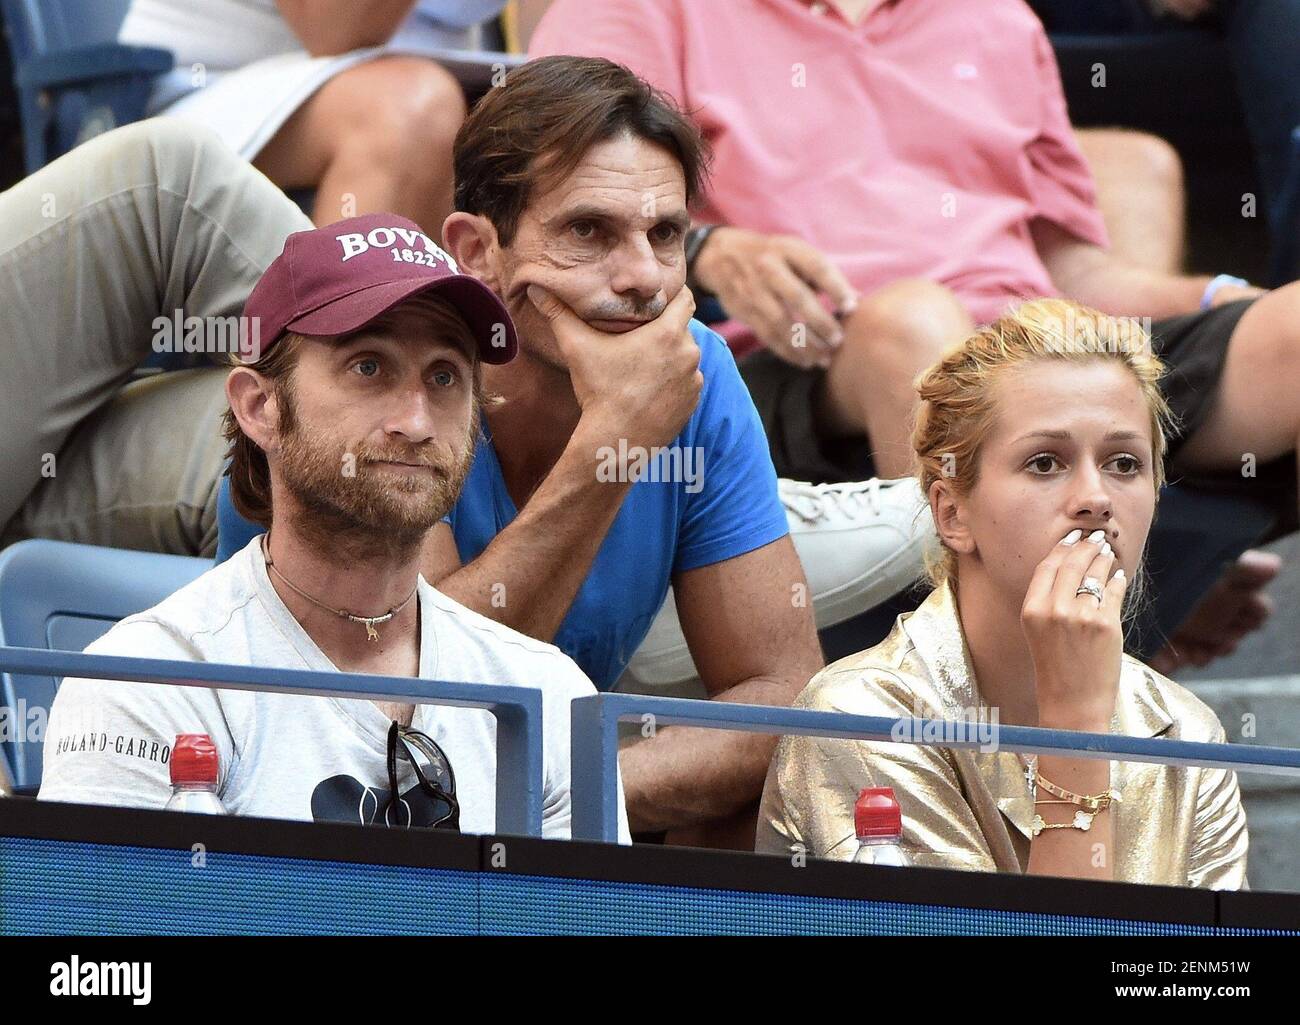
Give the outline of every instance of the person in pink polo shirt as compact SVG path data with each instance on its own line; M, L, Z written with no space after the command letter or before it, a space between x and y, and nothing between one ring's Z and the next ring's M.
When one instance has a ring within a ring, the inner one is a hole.
M1169 447L1172 475L1221 475L1243 488L1243 455L1260 464L1288 459L1300 436L1300 403L1283 368L1300 368L1300 285L1266 293L1237 278L1183 276L1130 265L1111 254L1089 167L1074 138L1053 55L1042 26L1022 0L728 0L607 0L597 7L574 0L556 0L531 39L530 54L581 53L620 61L691 110L716 152L710 188L693 211L695 227L687 247L692 288L716 295L732 319L725 330L764 421L778 473L799 479L839 480L908 474L915 376L949 346L1026 298L1065 295L1113 315L1149 318L1157 353L1172 367L1163 388L1184 429ZM1258 589L1278 571L1276 557L1251 552L1233 572L1240 596L1177 637L1183 656L1199 661L1223 652L1268 613ZM1295 490L1286 489L1284 520L1295 524Z

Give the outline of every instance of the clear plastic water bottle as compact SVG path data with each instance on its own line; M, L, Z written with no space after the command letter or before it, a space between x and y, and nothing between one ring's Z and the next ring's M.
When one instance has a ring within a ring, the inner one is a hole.
M215 744L207 734L183 734L176 736L170 759L172 794L165 806L165 810L222 815L228 814L217 793L219 777L219 761Z
M888 866L903 867L908 864L901 847L901 810L891 787L862 788L855 806L855 824L858 842L858 848L853 862Z

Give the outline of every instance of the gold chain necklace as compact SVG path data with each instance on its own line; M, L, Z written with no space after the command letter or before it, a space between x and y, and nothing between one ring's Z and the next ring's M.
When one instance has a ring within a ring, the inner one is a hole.
M302 597L324 610L338 616L365 625L368 642L377 642L380 637L374 625L386 623L405 608L415 596L418 590L418 580L410 595L401 603L382 615L371 617L362 616L329 606L299 588L290 581L274 566L269 550L269 531L262 535L262 549L266 567L288 587Z

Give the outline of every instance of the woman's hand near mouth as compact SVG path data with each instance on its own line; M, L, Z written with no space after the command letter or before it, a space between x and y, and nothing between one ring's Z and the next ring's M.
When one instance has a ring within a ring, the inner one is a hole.
M1106 733L1113 714L1118 688L1123 642L1121 611L1127 581L1121 569L1111 575L1117 561L1102 529L1085 536L1077 529L1056 545L1035 571L1022 606L1021 621L1034 665L1040 726ZM1103 589L1103 600L1077 592L1086 579L1095 580Z

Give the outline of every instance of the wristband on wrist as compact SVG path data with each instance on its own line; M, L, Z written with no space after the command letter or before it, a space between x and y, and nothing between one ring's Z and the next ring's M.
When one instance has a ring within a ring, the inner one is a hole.
M1207 284L1200 302L1200 309L1204 311L1210 309L1215 296L1222 287L1229 285L1240 287L1249 287L1249 282L1239 277L1226 274L1220 274L1215 277Z

